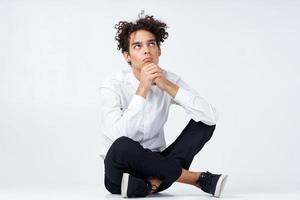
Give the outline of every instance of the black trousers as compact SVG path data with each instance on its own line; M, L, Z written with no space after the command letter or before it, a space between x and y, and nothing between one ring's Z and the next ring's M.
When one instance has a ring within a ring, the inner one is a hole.
M168 188L178 179L182 172L182 168L189 169L190 166L195 155L202 149L205 144L211 137L215 129L215 125L209 126L200 121L201 122L195 122L192 118L176 140L162 152L152 152L151 150L143 148L139 143L125 136L121 137L114 141L107 153L104 161L105 169L105 186L107 190L113 194L121 194L121 181L123 173L128 173L138 178L146 179L150 177L155 177L163 181L157 190L159 192Z

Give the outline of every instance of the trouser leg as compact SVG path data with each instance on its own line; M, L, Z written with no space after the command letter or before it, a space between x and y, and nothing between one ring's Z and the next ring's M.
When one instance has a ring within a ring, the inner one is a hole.
M178 162L174 158L170 157L166 157L159 154L148 149L143 148L139 143L129 138L125 137L120 137L114 142L107 153L106 157L104 161L105 167L105 186L111 193L116 194L120 194L120 188L122 176L123 173L128 173L138 178L146 179L150 177L157 177L163 182L170 184L177 180L181 173L182 168Z
M157 153L142 147L138 142L126 137L121 137L114 142L108 152L105 159L105 186L112 194L120 194L120 188L122 176L123 173L128 173L136 177L145 179L151 177L158 177L162 182L158 190L159 191L165 190L177 180L181 174L182 168L189 169L194 156L202 149L204 145L211 137L216 126L209 126L201 122L196 122L192 119L188 124L184 129L176 140L167 148L163 152Z
M164 156L171 157L175 159L180 163L183 168L188 169L190 169L189 168L194 157L203 147L207 141L209 141L214 131L216 126L215 125L211 126L207 125L202 122L201 121L197 122L192 119L191 119L188 124L183 130L177 139L161 153Z
M173 158L180 164L183 169L189 169L190 166L195 155L202 149L206 142L210 140L215 129L216 125L210 126L205 124L201 121L197 122L191 119L188 124L183 130L177 139L160 154L166 157ZM157 192L167 189L172 184L166 183L162 183L160 187L158 188Z

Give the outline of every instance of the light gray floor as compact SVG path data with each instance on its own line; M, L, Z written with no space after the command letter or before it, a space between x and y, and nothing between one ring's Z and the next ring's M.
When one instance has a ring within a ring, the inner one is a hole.
M119 195L113 195L108 193L104 188L100 187L96 187L75 187L69 188L39 187L15 188L0 188L0 200L56 200L94 200L106 199L110 200L119 199L124 199ZM178 200L180 199L185 200L211 200L216 199L200 191L196 188L191 188L183 187L177 185L167 190L160 194L152 195L146 198L141 198L144 199L160 200L164 199L169 200L167 199ZM239 200L237 199L246 200L254 199L269 200L280 200L284 199L293 200L300 200L300 192L286 192L282 193L278 192L274 193L257 193L253 192L245 193L239 193L227 192L225 189L222 199L231 200Z

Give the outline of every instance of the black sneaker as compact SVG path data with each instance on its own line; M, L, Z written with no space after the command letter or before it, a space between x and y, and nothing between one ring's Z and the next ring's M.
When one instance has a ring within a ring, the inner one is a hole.
M228 176L227 175L217 174L213 174L209 172L203 172L199 177L198 182L197 180L198 187L202 189L203 191L211 194L215 197L220 197L226 182Z
M121 194L124 198L139 197L145 197L149 194L150 194L152 186L151 185L149 181L142 179L137 178L127 173L123 173L123 175L121 183Z

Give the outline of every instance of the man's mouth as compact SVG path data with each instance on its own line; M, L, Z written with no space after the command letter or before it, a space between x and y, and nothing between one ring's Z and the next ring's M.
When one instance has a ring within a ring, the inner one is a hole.
M151 62L154 60L150 57L143 59L143 61L144 63Z

